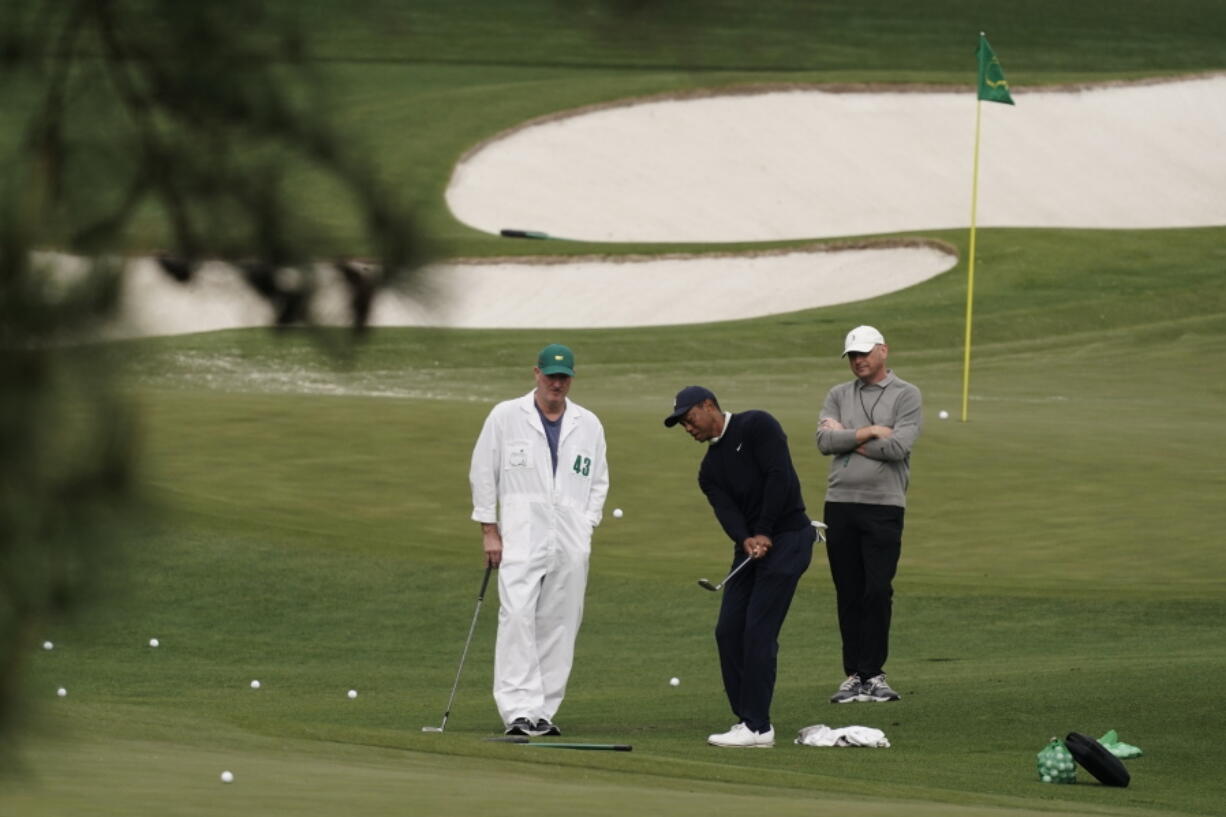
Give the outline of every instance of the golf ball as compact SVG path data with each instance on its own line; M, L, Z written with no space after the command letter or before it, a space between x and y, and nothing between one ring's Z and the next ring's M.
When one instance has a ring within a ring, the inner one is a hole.
M615 508L612 513L615 518L621 518L623 515L623 511L619 508Z
M949 418L949 413L945 410L941 410L938 415L940 419L944 420Z
M48 651L54 649L54 644L49 640L43 642L43 649Z
M151 638L149 641L149 646L154 648L158 647L160 643L157 638Z
M253 680L249 683L252 689L259 689L261 686L261 682L258 680Z
M347 694L348 698L355 699L358 695L357 691L353 689L350 689Z
M670 685L674 687L679 686L680 682L679 678L675 677L672 677L669 682Z
M68 694L66 688L61 687L57 689L57 696L64 697Z
M228 770L224 770L220 775L220 780L224 783L230 783L234 781L234 776L232 772Z

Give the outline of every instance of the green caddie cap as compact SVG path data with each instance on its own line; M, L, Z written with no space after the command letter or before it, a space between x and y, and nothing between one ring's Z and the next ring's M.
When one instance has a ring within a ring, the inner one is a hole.
M539 352L537 366L542 374L548 375L559 374L574 376L574 356L572 351L566 346L559 344L550 344Z

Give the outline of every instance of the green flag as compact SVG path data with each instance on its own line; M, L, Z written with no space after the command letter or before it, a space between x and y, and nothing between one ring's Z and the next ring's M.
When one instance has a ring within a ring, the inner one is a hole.
M1002 68L985 35L981 33L978 48L976 53L978 58L978 99L1014 105L1010 95L1008 83L1005 79Z

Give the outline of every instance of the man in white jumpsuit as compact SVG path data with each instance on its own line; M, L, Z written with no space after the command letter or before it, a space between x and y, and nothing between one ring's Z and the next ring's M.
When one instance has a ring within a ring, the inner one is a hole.
M572 351L554 343L541 351L535 371L536 388L522 397L500 403L489 413L473 451L470 474L474 510L471 518L481 524L485 562L499 568L500 612L495 654L493 694L508 735L557 735L562 733L552 721L564 697L584 605L592 531L600 522L609 483L603 427L596 415L567 399L575 369Z

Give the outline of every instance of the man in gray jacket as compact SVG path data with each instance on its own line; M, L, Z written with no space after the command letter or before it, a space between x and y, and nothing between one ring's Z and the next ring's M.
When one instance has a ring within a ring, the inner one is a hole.
M892 583L900 555L911 449L920 433L922 421L921 393L917 387L897 377L886 365L889 350L882 333L870 326L858 326L846 335L844 354L856 379L834 386L826 396L817 427L817 445L822 454L832 456L824 511L828 558L836 593L844 672L847 677L830 699L834 704L856 701L897 701L901 696L887 684L884 666L888 652L893 590Z

